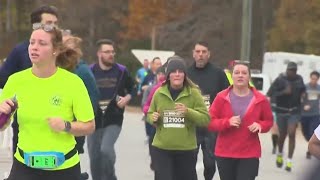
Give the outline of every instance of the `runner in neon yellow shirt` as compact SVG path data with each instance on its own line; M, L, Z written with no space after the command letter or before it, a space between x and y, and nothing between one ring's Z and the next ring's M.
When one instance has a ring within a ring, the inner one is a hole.
M66 51L61 50L62 38L61 31L50 25L34 24L33 27L34 30L30 38L29 53L30 58L33 64L32 68L19 72L11 76L4 88L0 98L0 113L9 113L13 104L11 98L16 95L18 104L17 117L19 125L19 140L12 169L9 178L13 180L24 179L32 179L32 177L37 177L37 179L47 179L59 177L59 180L77 180L80 174L79 157L75 148L76 143L74 136L81 136L89 134L93 132L95 127L93 110L89 96L83 81L76 75L56 66L56 61L62 60L66 61L69 56L60 56L59 53ZM70 49L68 53L76 53ZM22 163L27 166L21 166ZM55 173L49 172L50 171L55 171ZM76 119L77 121L71 122Z

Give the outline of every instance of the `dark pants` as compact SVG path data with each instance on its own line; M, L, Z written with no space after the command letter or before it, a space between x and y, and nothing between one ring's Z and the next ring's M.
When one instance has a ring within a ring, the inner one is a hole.
M195 153L194 150L165 150L152 146L154 161L155 175L155 179L158 180L194 180L194 179L196 172L194 164Z
M78 164L70 168L62 170L50 171L31 168L18 161L14 158L12 167L8 180L80 180L80 164Z
M227 158L217 157L217 164L220 177L221 180L254 180L258 174L259 164L259 159L257 158L248 158L244 159L236 158Z
M302 131L304 136L307 142L308 141L309 141L314 132L314 131L318 126L320 123L320 117L318 116L302 116L301 121Z
M86 136L77 136L79 137L75 137L76 142L76 146L75 146L79 154L83 154L84 152L85 137Z
M152 149L151 147L153 140L154 137L156 132L156 128L154 127L150 124L146 122L145 121L145 126L146 134L148 138L149 152L150 156L151 154L151 149Z
M155 134L155 130L153 133L148 136L148 144L150 157L151 161L151 165L152 167L150 168L153 168L153 162L154 160L153 155L153 151L152 144Z
M14 156L15 151L16 152L18 141L19 125L18 125L16 113L15 112L14 119L14 120L12 124L13 135L12 140L12 151ZM14 158L12 155L13 159L14 159Z
M199 128L197 130L197 143L198 147L196 151L195 158L194 166L196 167L197 162L197 158L200 147L201 149L203 154L203 158L204 172L203 171L204 179L207 180L212 180L214 175L216 171L215 159L214 152L216 140L216 134ZM197 180L197 176L196 174L196 178Z

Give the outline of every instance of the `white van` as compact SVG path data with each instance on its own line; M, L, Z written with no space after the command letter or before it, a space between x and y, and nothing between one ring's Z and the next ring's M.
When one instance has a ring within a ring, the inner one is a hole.
M262 67L262 73L268 75L272 82L273 81L280 75L278 74L285 72L287 67L288 62L292 61L293 62L297 63L298 67L298 69L297 73L301 75L303 77L304 83L305 83L309 82L310 78L309 77L311 72L314 71L319 71L320 69L320 56L304 54L291 53L285 52L265 52Z

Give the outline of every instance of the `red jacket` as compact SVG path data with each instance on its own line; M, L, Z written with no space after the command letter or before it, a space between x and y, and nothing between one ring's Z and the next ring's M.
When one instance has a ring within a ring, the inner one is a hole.
M230 90L232 90L233 86L230 87L222 91L217 95L210 108L211 121L208 127L209 131L217 131L218 135L216 144L215 149L215 155L219 157L240 158L257 158L261 157L261 147L259 139L258 133L253 133L249 131L248 126L255 122L259 123L261 126L261 132L264 133L269 131L273 124L273 118L270 104L264 95L259 92L254 88L250 88L253 93L253 98L247 109L245 115L243 116L241 124L239 128L230 126L229 120L233 115L232 109L230 101L229 94Z

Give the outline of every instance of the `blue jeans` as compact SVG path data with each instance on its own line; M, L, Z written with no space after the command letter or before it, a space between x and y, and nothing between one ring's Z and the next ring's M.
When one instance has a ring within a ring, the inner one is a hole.
M90 167L92 176L92 180L117 180L115 173L115 167L116 156L114 146L118 138L121 131L121 127L117 125L110 125L104 128L97 129L93 134L89 136L87 141L88 145L88 149L90 161Z

